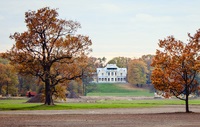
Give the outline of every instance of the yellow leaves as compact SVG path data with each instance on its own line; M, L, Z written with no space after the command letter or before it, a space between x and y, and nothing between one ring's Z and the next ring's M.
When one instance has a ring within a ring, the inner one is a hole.
M16 85L18 84L18 79L15 69L12 65L8 64L4 64L0 63L0 85L1 87L6 86L6 89L8 84L9 86L9 90L12 89L16 89ZM4 89L3 87L2 89ZM0 94L2 94L1 92Z
M136 85L137 84L145 84L146 82L146 73L148 73L147 67L145 62L144 64L144 61L135 59L132 60L130 60L128 64L128 79L129 83Z

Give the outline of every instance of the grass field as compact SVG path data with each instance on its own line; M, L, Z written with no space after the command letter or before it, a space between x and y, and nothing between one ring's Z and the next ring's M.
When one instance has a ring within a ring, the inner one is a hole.
M59 110L78 109L91 109L110 108L143 108L160 106L167 105L183 105L185 104L184 101L173 99L152 100L127 100L109 101L107 100L99 101L95 103L57 103L53 106L46 106L41 103L26 103L27 99L22 99L20 100L0 100L0 111L5 110ZM196 99L192 100L190 100L189 104L192 105L200 105L200 100Z
M180 100L174 99L162 99L142 100L107 100L105 99L97 101L94 103L57 103L53 106L48 106L44 105L41 103L26 103L27 99L28 98L23 98L25 99L12 99L0 100L0 111L5 110L58 110L79 109L89 109L110 108L143 108L160 106L167 105L184 105L185 103L186 102ZM127 84L97 84L97 89L88 94L88 96L153 96L153 93L151 93L147 90L138 88L127 87L123 87ZM196 99L194 99L189 101L190 106L191 105L200 105L200 100Z
M153 96L153 93L150 93L149 90L143 89L125 89L124 87L120 87L120 85L123 86L123 85L127 85L129 84L117 84L107 83L103 83L101 84L97 84L97 89L89 93L87 93L87 96Z

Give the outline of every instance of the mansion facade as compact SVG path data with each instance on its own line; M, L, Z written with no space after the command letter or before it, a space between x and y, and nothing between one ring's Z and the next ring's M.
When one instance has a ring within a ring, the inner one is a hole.
M97 82L100 83L115 83L119 82L124 83L126 82L127 73L127 69L125 68L120 68L115 65L117 64L106 64L108 65L104 68L97 68Z

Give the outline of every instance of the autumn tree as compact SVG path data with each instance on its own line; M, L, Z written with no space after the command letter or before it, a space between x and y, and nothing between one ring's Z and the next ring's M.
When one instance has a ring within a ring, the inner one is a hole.
M69 85L67 86L68 94L69 92L68 97L72 98L75 97L76 97L81 94L84 95L86 94L86 88L89 83L93 80L94 72L96 72L96 61L98 61L98 59L93 57L89 57L85 56L83 60L79 62L79 70L81 73L81 77L75 81L70 81Z
M59 19L58 16L57 9L50 9L49 7L45 7L40 9L36 11L29 11L25 13L25 22L28 30L22 33L17 32L10 36L16 42L12 49L5 55L9 58L12 64L16 65L20 73L31 74L40 78L44 82L45 86L45 105L53 105L53 101L52 96L56 88L55 86L59 84L69 80L73 80L81 76L78 63L82 58L82 56L87 55L91 50L89 47L92 43L89 37L81 35L75 34L77 30L81 27L80 23L76 22L77 21Z
M17 95L18 93L17 85L18 83L18 79L17 74L15 69L12 65L8 64L4 64L0 63L0 95L9 95L9 94L13 95Z
M164 92L166 96L170 96L172 95L180 99L185 101L186 108L186 112L189 112L189 105L188 101L189 99L189 95L197 90L198 88L197 86L198 84L195 78L199 72L200 66L199 46L200 30L198 30L196 34L193 36L189 36L189 41L188 43L184 43L180 40L176 40L173 36L170 36L164 39L159 41L159 46L161 49L156 51L156 54L153 60L152 65L154 68L151 78L153 84L156 89ZM182 95L184 96L186 97L182 97Z
M146 63L145 65L144 61L138 59L134 59L130 61L128 65L128 82L134 85L138 85L137 86L140 84L141 85L146 84L146 73L148 72L147 70Z

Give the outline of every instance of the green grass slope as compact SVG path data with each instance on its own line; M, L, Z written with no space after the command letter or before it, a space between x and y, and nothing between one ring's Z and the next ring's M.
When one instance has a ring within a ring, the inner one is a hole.
M97 88L93 91L89 93L87 93L87 96L153 96L153 93L150 93L149 90L143 89L127 89L121 86L129 85L127 84L120 84L104 83L100 83L102 84L97 84Z

